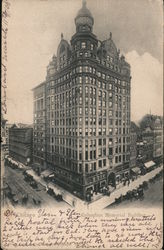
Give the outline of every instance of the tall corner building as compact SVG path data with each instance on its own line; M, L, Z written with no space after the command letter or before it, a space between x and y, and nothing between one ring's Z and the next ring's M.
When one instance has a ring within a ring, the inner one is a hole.
M34 95L34 162L44 168L50 168L54 170L55 176L55 182L71 192L76 192L80 197L85 199L87 193L91 191L99 192L102 187L110 184L115 186L123 178L128 177L129 173L130 151L130 84L131 80L130 71L130 65L126 62L124 57L117 48L112 38L112 32L105 41L100 41L93 32L94 19L90 11L87 7L84 0L82 7L78 12L75 18L76 32L72 37L70 43L63 38L63 34L61 34L61 40L57 49L57 54L53 55L52 59L47 68L47 75L45 81L33 89Z

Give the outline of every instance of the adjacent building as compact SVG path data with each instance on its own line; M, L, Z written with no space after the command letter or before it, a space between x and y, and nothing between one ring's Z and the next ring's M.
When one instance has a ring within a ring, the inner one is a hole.
M5 128L5 136L4 140L7 150L9 147L9 127L10 129L13 125L14 124L6 123Z
M33 162L37 164L37 165L41 167L40 171L41 171L43 167L45 169L47 165L47 156L46 141L48 142L48 140L49 136L46 140L46 135L47 137L50 131L46 130L46 124L47 124L48 127L49 120L46 122L46 118L48 119L48 115L46 112L46 84L44 83L42 83L33 90L34 92L34 124L33 143Z
M157 117L154 122L154 140L153 153L153 157L156 161L157 160L162 157L163 153L163 130L162 119L161 117Z
M2 118L1 116L1 145L4 147L6 144L6 124L7 120L5 119L4 118L2 114L1 113Z
M129 138L131 138L130 142L131 140L130 149L130 168L132 168L136 167L137 151L137 140L139 129L137 125L133 122L131 122L131 137Z
M97 193L103 187L109 184L115 185L124 177L129 175L130 163L130 111L131 83L130 66L117 48L110 33L108 38L104 41L100 41L93 32L94 19L90 11L86 6L86 2L84 0L83 5L75 18L76 33L72 36L70 43L64 39L63 34L61 34L61 40L57 50L57 55L53 55L52 59L47 68L47 75L45 81L33 89L34 97L34 132L33 143L34 163L39 164L41 169L50 168L54 170L56 182L72 192L76 191L80 197L85 198L87 194L92 191Z
M140 132L141 130L140 136L137 140L137 161L138 165L143 166L141 165L149 166L146 168L149 168L155 165L155 163L161 162L163 155L163 142L162 123L162 117L157 116L153 115L145 115L142 119L140 123Z
M18 127L15 125L14 125L10 128L9 129L9 156L10 156L15 159L15 160L24 164L28 164L32 162L32 152L33 132L33 128L29 127Z

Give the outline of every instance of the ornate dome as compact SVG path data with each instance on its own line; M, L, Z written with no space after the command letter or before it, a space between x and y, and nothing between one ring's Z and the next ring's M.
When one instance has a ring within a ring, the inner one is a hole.
M75 19L75 23L77 27L80 25L86 25L90 27L91 29L94 23L94 20L92 15L90 11L86 6L86 2L87 1L83 0L83 4L81 9L79 10Z
M107 54L111 54L113 57L117 57L117 49L115 43L114 43L112 38L112 34L110 31L110 35L109 39L106 40L102 42L103 45L107 52Z
M156 127L160 127L161 125L161 121L158 117L155 119L154 126Z

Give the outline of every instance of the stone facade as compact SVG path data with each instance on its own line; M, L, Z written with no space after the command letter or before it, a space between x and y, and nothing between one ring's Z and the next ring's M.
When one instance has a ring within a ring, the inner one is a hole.
M57 50L57 56L54 55L47 68L47 73L46 80L34 89L34 162L42 164L42 168L47 167L54 169L55 175L55 181L72 192L76 192L80 197L85 198L87 193L91 191L97 192L104 186L110 183L114 184L119 182L125 175L129 176L130 148L130 109L131 87L130 65L126 62L124 57L117 48L110 33L109 38L103 41L99 41L93 31L94 18L83 1L83 5L75 18L76 32L72 37L70 44L63 37L61 33L61 40Z
M144 162L150 161L151 160L155 160L162 157L163 155L163 133L162 118L154 115L146 115L142 120L140 126L140 138L138 138L137 143L137 152L138 160Z
M18 128L18 127L13 125L10 129L9 127L9 156L10 156L16 160L24 164L27 164L32 162L32 142L33 132L33 128Z
M137 137L139 128L138 128L134 122L131 122L131 137L130 152L130 168L136 167L137 151Z

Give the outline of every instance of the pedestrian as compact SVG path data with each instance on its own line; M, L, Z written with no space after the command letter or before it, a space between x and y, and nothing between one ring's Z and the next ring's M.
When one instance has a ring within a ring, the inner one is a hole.
M75 207L75 198L72 202L73 207Z
M49 188L48 189L48 185L46 185L46 192L47 192Z
M36 201L33 197L33 202L36 206Z

